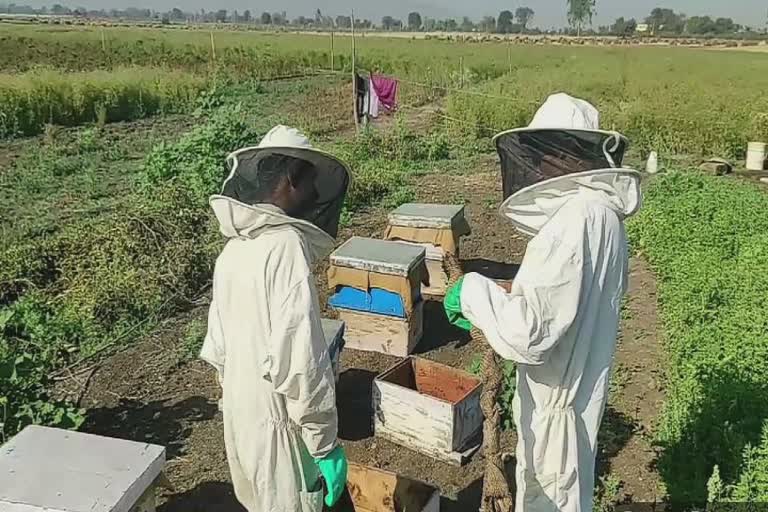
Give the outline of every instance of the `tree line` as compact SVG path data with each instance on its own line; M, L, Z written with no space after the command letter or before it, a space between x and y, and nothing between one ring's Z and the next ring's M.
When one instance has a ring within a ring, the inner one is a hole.
M762 31L764 27L759 28L755 26L745 26L735 23L732 18L721 17L715 18L708 16L687 16L683 13L679 13L667 8L654 8L650 15L640 22L633 18L627 19L620 17L610 26L599 27L599 33L610 33L618 35L627 35L635 33L641 23L645 26L643 30L655 35L722 35L740 32L753 32Z
M260 25L265 26L328 29L351 29L353 17L345 15L327 16L318 8L312 16L298 16L290 19L285 11L256 13L247 9L241 12L222 9L208 11L204 10L189 12L177 7L165 12L136 8L90 10L80 7L74 9L59 3L38 8L14 3L0 3L0 13L28 15L44 15L71 16L138 21L152 20L163 23L227 23ZM688 16L668 8L656 7L646 18L639 21L634 18L617 18L612 25L599 26L596 31L590 27L596 12L596 0L565 0L570 29L558 33L630 35L641 32L657 35L722 35L740 32L765 32L768 22L759 27L750 27L737 24L731 18L703 16ZM512 10L503 10L496 17L485 16L476 21L466 15L461 20L453 18L437 19L424 16L414 10L404 20L391 16L384 16L378 24L368 19L355 19L355 29L378 29L386 31L463 32L475 32L509 34L520 33L541 33L540 29L530 28L536 12L531 8L524 5Z

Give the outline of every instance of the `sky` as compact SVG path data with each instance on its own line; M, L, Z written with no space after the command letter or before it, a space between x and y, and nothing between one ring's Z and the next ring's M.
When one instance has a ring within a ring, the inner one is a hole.
M469 16L474 19L487 15L497 16L500 11L506 9L513 11L523 5L533 8L536 13L532 25L542 28L559 27L566 25L566 0L475 0L471 3L460 0L389 0L385 1L361 0L127 0L57 0L64 4L99 9L106 9L132 6L165 11L177 6L188 11L203 9L212 10L223 8L242 11L249 8L253 14L265 11L286 11L289 17L313 15L317 7L326 15L347 14L354 7L356 17L370 19L377 24L385 14L405 20L409 11L419 11L423 16L436 17L454 17ZM713 17L731 17L738 23L755 27L765 27L768 16L768 0L733 0L726 2L719 0L597 0L597 15L593 22L594 26L609 24L618 17L643 19L655 7L667 7L690 16L707 14ZM54 0L46 2L15 0L19 4L53 4Z

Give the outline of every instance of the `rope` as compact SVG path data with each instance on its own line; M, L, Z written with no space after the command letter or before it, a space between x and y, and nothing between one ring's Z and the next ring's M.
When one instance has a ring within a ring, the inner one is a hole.
M376 75L392 79L405 84L436 90L438 90L467 95L476 96L506 101L513 101L515 98L484 93L477 91L462 89L451 87L434 85L421 82L417 82L392 75L387 75L376 73ZM348 72L333 70L324 70L328 73L333 73L341 75L347 75ZM358 71L371 73L370 72L360 68L357 68Z
M483 427L483 451L486 461L481 507L484 512L514 512L514 501L506 475L501 449L500 439L501 411L498 401L503 382L503 375L498 357L479 329L473 328L470 334L472 339L485 349L482 362L483 388L480 401L482 411L485 417ZM447 253L445 261L446 270L449 277L449 286L454 285L463 274L460 262L455 255Z

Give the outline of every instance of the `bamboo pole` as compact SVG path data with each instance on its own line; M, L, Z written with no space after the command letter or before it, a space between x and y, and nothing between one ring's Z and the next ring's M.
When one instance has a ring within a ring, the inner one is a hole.
M213 31L211 31L210 34L211 50L212 58L215 62L216 58L216 51L215 40Z
M105 54L107 52L106 43L106 39L104 30L102 27L101 32L101 37L102 49Z
M330 67L333 72L335 69L335 64L334 59L335 61L334 48L334 33L332 30L330 33Z
M459 58L459 62L460 82L460 89L464 89L464 60L463 56Z
M352 71L353 109L356 131L360 130L357 106L358 105L357 98L357 85L356 62L356 53L355 30L355 22L354 11L352 8L351 13L351 24L352 28L351 32L352 46Z

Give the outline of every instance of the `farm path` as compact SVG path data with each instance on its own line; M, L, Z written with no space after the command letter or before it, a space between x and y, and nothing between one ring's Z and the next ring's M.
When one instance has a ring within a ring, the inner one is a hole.
M203 362L185 360L180 341L186 326L192 321L205 322L205 307L164 323L151 336L102 362L98 367L70 383L90 414L85 430L93 433L165 445L169 451L167 474L174 487L161 497L161 512L241 512L231 487L224 448L221 416L216 405L220 394L213 372ZM612 396L601 434L600 473L622 481L622 490L609 501L655 502L660 495L660 484L652 466L655 456L648 439L663 395L660 386L655 287L654 277L643 261L633 260L627 312L624 316ZM484 462L479 454L467 465L459 469L372 436L370 396L374 376L395 363L394 357L345 350L338 392L341 437L350 459L434 483L442 491L444 512L466 512L479 509ZM471 172L456 173L439 167L431 173L413 178L418 201L465 203L473 233L462 241L462 259L466 269L499 278L513 277L525 251L526 240L496 215L501 193L496 158L490 155L473 161ZM427 303L424 338L416 350L418 355L458 368L467 368L478 350L463 333L448 325L439 303ZM338 237L341 242L353 235L380 237L386 222L386 210L375 209L356 215ZM325 267L316 269L322 304L326 304ZM508 431L503 438L503 450L514 453L515 435ZM427 110L415 123L433 113Z

